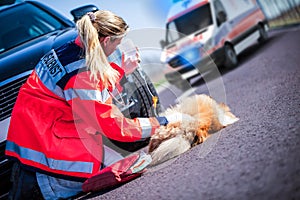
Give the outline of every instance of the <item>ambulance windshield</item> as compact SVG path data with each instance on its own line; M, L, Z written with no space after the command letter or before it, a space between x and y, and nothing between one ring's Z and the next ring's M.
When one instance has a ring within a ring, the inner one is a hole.
M195 32L205 28L212 24L213 23L209 3L199 7L194 10L187 13L175 19L167 24L166 42L169 44L174 42L187 35L189 35Z

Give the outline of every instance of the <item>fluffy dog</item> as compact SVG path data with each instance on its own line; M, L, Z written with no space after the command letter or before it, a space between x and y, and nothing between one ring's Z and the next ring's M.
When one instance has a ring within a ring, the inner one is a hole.
M176 113L183 113L192 117L184 118L178 122L174 123L170 123L166 126L161 126L150 139L148 150L152 158L151 166L164 162L181 154L188 150L192 147L203 142L208 138L210 134L214 133L227 126L239 120L236 116L231 113L229 107L222 103L218 103L213 99L206 95L202 94L200 95L196 95L187 98L180 103L171 108L169 108L160 116L167 116Z

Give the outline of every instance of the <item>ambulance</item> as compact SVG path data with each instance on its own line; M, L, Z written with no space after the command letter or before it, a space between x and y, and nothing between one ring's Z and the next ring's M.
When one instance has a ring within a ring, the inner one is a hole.
M238 63L238 55L251 45L257 42L262 43L268 39L268 24L266 19L256 0L184 0L176 3L172 6L168 14L166 25L166 38L160 42L163 48L161 56L161 61L167 65L167 69L165 76L168 82L183 90L190 79L215 66L222 66L228 68L234 68Z

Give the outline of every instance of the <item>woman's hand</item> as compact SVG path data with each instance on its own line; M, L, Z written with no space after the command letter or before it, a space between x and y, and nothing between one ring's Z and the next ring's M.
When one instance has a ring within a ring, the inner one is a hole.
M125 74L129 74L133 72L138 66L140 62L140 57L138 49L136 47L136 52L135 56L126 56L126 53L125 55L123 51L122 54L122 68L124 69L125 73Z

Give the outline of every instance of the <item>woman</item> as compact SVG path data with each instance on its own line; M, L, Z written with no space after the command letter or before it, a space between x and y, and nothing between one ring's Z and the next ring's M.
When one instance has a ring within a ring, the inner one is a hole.
M68 198L81 192L82 182L104 167L123 158L118 153L102 144L102 135L115 140L126 142L130 142L149 137L154 133L155 129L161 125L180 120L181 116L177 116L129 119L124 117L118 108L112 104L112 97L111 93L115 90L121 90L119 83L125 72L114 63L109 63L107 58L117 47L128 30L128 26L122 18L108 11L98 11L84 16L77 23L79 38L55 50L49 52L43 56L33 72L20 90L12 115L8 135L6 150L6 155L17 160L12 173L13 186L10 192L10 199L51 199Z

